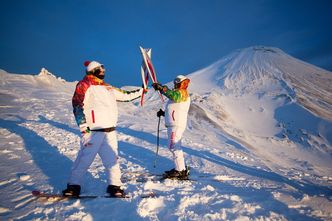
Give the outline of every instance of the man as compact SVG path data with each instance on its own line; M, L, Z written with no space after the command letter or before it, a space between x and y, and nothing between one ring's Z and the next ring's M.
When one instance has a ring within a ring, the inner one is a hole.
M165 126L167 127L168 137L168 146L173 156L175 168L169 171L165 171L164 178L181 179L188 179L189 174L189 170L185 164L183 152L181 145L181 139L186 127L187 121L187 117L190 105L190 97L187 89L190 82L190 80L183 75L179 75L173 81L174 85L174 89L172 90L167 87L162 85L158 83L154 83L153 86L155 90L158 90L169 99L168 104L167 102L165 112L161 110L157 113L157 117L165 116Z
M106 170L108 183L107 192L111 197L122 197L125 195L122 187L120 167L118 161L118 146L116 134L116 128L118 116L117 101L130 101L139 97L142 93L143 88L133 91L124 91L107 84L103 80L105 76L105 69L103 65L95 61L83 63L86 67L86 76L77 84L75 92L72 99L73 111L74 115L81 132L81 146L76 159L73 165L67 188L63 192L64 196L78 197L80 195L82 178L98 153Z

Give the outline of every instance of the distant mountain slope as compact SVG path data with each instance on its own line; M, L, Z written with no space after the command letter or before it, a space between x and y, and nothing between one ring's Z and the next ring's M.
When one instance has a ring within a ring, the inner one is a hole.
M249 151L262 159L269 166L283 165L294 166L296 161L302 161L321 171L325 168L330 171L332 151L332 86L332 73L301 61L288 55L279 49L260 46L256 46L235 51L209 66L203 69L188 75L191 80L190 90L192 94L192 106L191 110L192 122L202 120L219 128L246 146Z
M258 46L235 51L205 69L195 72L189 76L194 84L196 83L200 87L195 87L193 91L202 92L217 88L222 89L224 93L228 93L239 96L245 94L255 94L259 96L265 95L277 98L279 96L286 96L293 100L296 99L298 103L302 105L317 115L332 121L332 73L299 60L285 53L280 49ZM210 85L216 85L212 89Z

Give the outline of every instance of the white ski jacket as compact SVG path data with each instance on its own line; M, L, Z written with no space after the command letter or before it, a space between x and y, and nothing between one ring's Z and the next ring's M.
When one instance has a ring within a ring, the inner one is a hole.
M79 82L76 88L75 93L73 97L73 103L74 113L77 124L81 127L82 124L87 124L90 130L110 128L111 127L116 127L118 118L118 114L117 101L130 101L140 97L142 93L143 88L133 91L126 91L116 88L104 83L103 81L99 81L93 76L87 75L83 80Z
M188 110L189 112L190 102L190 97L188 97L186 101L176 102L170 99L167 104L166 106L165 113L165 126L168 127L172 127L176 126L178 127L185 128L187 124Z
M190 98L189 94L187 90L187 85L185 81L183 84L181 82L180 88L171 90L166 86L163 86L163 88L161 91L162 94L169 98L169 100L166 105L165 114L165 126L168 127L172 127L176 126L178 127L185 128L187 124L188 110L189 112L190 102Z

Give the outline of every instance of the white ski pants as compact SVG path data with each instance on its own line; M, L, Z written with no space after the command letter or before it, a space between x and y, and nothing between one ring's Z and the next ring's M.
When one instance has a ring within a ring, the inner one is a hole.
M183 151L181 146L181 142L182 136L185 130L185 128L174 126L170 126L172 127L167 127L168 137L168 145L169 149L173 155L173 160L175 165L175 169L178 171L181 171L186 169L185 166L184 156Z
M116 131L108 132L97 132L91 131L91 134L89 138L89 146L84 146L81 140L81 146L76 159L73 165L70 178L69 180L69 184L74 184L81 185L82 179L83 177L94 160L97 154L99 155L105 168L108 181L108 184L111 185L122 186L120 167L118 161L118 146L116 134Z

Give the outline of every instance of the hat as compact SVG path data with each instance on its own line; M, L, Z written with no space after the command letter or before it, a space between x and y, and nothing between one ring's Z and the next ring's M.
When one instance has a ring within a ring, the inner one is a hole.
M178 84L187 79L189 79L183 75L179 75L174 79L173 83L176 84Z
M86 66L86 71L89 72L95 69L95 68L103 66L103 64L100 64L100 63L96 61L93 61L89 62L91 61L88 61L84 62L84 64L85 68Z

